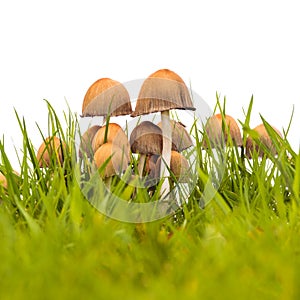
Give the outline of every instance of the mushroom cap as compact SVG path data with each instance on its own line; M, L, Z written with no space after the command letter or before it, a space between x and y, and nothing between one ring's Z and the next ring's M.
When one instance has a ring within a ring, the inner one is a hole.
M97 132L97 131L102 127L98 125L94 125L86 130L82 136L81 139L79 150L79 157L83 157L83 153L86 153L87 157L91 158L92 156L93 158L92 142L94 137Z
M171 152L171 156L170 169L173 174L178 182L183 183L184 183L188 182L190 173L190 169L189 164L186 158L180 153L176 151L172 150ZM160 175L161 157L159 157L156 162L155 169L155 178L159 178Z
M140 90L136 105L135 110L131 115L133 117L137 116L156 112L167 111L172 109L195 110L187 87L181 77L174 72L170 70L166 69L160 69L152 74L147 78L145 80Z
M132 110L129 93L128 92L124 85L117 81L113 80L109 78L101 78L94 82L89 88L86 93L83 101L82 110L82 117L95 116L106 116L109 112L110 116L128 115L132 113Z
M227 142L228 136L227 130L224 128L222 122L223 122L222 115L220 114L215 114L209 118L205 126L205 129L208 136L208 138L212 147L216 147L218 145L223 145ZM225 121L227 126L229 130L229 133L233 142L239 147L243 145L241 133L238 125L235 119L229 115L224 115ZM207 148L207 144L205 140L203 142L203 146Z
M180 122L174 121L176 120L171 120L172 136L172 150L180 152L194 145L191 138L189 134L185 128L185 125ZM161 129L161 122L159 122L158 125Z
M277 154L276 148L275 148L271 139L263 123L259 125L252 129L257 132L259 136L259 140L265 147L269 149L272 154L275 155ZM253 151L257 151L259 157L263 157L264 156L264 152L260 145L256 144L254 140L249 136L248 135L246 142L246 155L248 158L252 158L252 155ZM273 126L272 127L282 138L282 135L280 131Z
M7 188L7 180L5 176L0 172L0 185L4 187L6 190Z
M149 121L143 121L138 125L134 128L130 136L130 140L131 150L133 153L148 154L155 154L160 155L162 152L162 133L161 128Z
M130 147L129 142L127 136L121 126L115 123L109 123L108 125L107 134L107 138L106 142L109 142L119 147L124 150L129 160L130 152ZM94 153L96 152L98 148L104 144L106 125L104 125L97 131L93 139L92 144L92 148Z
M97 168L101 168L102 165L109 159L106 166L101 174L101 176L105 178L108 177L119 174L127 169L129 162L128 158L127 157L124 153L122 149L116 145L113 144L109 142L102 145L102 146L98 148L94 155L94 160Z
M47 137L43 143L40 146L37 152L37 160L40 168L47 167L51 166L51 160L55 157L57 162L61 165L63 164L63 155L62 148L65 148L66 146L59 138L55 136L50 136L52 137Z

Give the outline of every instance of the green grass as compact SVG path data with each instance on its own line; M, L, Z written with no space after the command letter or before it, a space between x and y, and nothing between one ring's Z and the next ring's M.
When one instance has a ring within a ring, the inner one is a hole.
M247 159L229 138L225 150L217 151L217 159L223 159L222 167L215 169L222 175L222 179L214 191L214 176L211 171L215 166L216 156L211 155L212 149L202 151L202 137L207 135L198 128L193 131L196 139L196 170L198 177L197 185L188 200L175 214L153 222L135 224L113 220L99 213L83 196L77 179L80 174L78 166L74 163L76 159L74 136L77 124L76 118L70 111L65 114L65 120L60 121L51 105L47 103L49 113L48 132L40 134L45 138L56 134L67 146L62 148L65 163L60 166L54 154L48 169L39 169L36 157L36 152L27 133L26 122L16 114L24 141L20 161L20 175L14 174L5 147L4 139L0 142L1 164L0 169L8 180L7 190L0 185L0 299L226 299L300 299L299 281L300 265L300 215L299 211L300 197L300 155L294 152L285 135L282 139L272 129L266 120L262 118L278 151L278 157L269 153L262 159L254 155L252 160ZM112 184L116 194L128 201L131 196L135 202L145 202L145 189L130 189L115 179ZM253 100L239 124L243 127L244 143L248 134L255 136L249 127ZM159 197L155 192L147 201L155 201ZM225 110L218 101L216 106L223 114ZM211 187L205 195L204 189L207 185Z

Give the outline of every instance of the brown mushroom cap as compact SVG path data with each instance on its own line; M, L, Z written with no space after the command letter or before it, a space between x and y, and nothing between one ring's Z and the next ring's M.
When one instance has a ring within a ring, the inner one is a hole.
M45 139L45 140L40 146L37 152L37 160L40 168L41 167L49 167L51 163L51 158L52 160L55 156L57 161L61 166L63 163L63 155L62 148L65 148L66 146L58 137L54 136Z
M90 158L93 157L92 142L96 132L102 127L98 125L94 125L86 130L82 136L81 139L79 150L79 157L82 157L84 152L87 156L88 157Z
M0 185L4 187L6 190L7 188L7 180L5 176L0 172Z
M185 125L180 122L174 121L176 120L171 120L172 136L172 150L180 152L194 145L191 138L189 134L185 128ZM159 122L158 125L161 129L161 122Z
M259 140L265 147L269 149L272 154L275 155L277 154L276 148L275 148L271 139L263 123L259 125L252 129L257 132L259 136ZM246 142L246 155L248 158L252 158L253 151L259 152L258 153L259 158L264 156L264 152L260 145L256 144L254 140L249 136L248 135ZM282 135L279 130L272 126L272 127L282 138Z
M122 150L122 149L115 145L109 142L104 144L100 147L97 150L94 155L94 160L97 167L97 168L101 168L102 165L109 159L106 166L101 175L106 178L106 177L110 177L114 175L116 175L126 170L128 166L129 162L127 157Z
M173 109L195 110L187 87L181 77L174 72L170 70L166 69L160 69L152 74L147 78L145 80L141 88L136 105L135 111L130 115L134 117L140 115L147 114L157 112L167 111Z
M109 78L101 78L94 82L89 88L86 93L83 101L82 110L82 117L93 116L107 116L108 112L112 116L126 115L132 113L130 98L129 94L126 88L120 82L113 80Z
M218 145L223 145L227 142L228 136L227 130L224 128L222 122L223 122L222 115L220 114L215 114L209 118L205 126L205 129L208 136L208 138L212 147L216 147ZM235 119L232 117L228 115L224 115L226 126L228 126L229 131L232 141L239 147L243 145L241 133L238 125ZM203 147L207 147L206 142L204 139L203 143Z
M183 183L188 182L189 176L189 171L190 169L189 164L187 160L183 155L176 151L172 150L171 153L171 158L170 169L177 181ZM161 158L160 156L157 160L155 167L155 178L159 178L160 174Z
M155 154L160 155L162 152L162 132L160 128L156 125L149 121L143 121L138 125L134 128L130 136L130 140L131 150L133 153L146 154Z
M113 144L119 147L124 150L129 160L130 152L130 147L128 139L125 133L121 127L121 126L115 123L109 123L108 125L107 134L107 138L106 142L112 143ZM93 139L92 144L92 148L94 152L95 153L99 147L103 145L105 137L106 125L104 125L97 131Z

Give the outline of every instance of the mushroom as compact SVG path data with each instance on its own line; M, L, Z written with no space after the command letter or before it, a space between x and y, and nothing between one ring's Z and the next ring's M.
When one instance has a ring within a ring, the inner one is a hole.
M149 155L147 155L145 164L144 169L144 171L145 173L150 175L150 178L154 178L155 176L155 169L156 163L160 156L159 155L151 154Z
M266 129L264 124L259 124L261 125L256 126L253 130L258 134L259 144L258 144L254 141L252 137L248 136L246 142L246 155L250 160L252 157L252 155L254 151L258 152L258 157L263 157L265 153L261 146L262 145L263 145L274 155L278 154L277 153L276 149L274 146L273 142L268 133ZM272 128L276 131L278 135L282 137L282 135L279 130L272 126Z
M189 171L190 169L189 164L186 158L180 153L176 151L172 150L171 152L170 169L177 182L182 183L187 183L189 179ZM159 157L156 163L155 168L155 175L156 179L158 177L160 173L161 163L161 157ZM172 181L172 176L171 179Z
M222 114L215 114L209 118L205 126L205 129L212 148L219 146L224 146L224 142L226 145L228 138L228 132L232 140L239 148L243 143L241 133L238 125L234 118L229 115L224 115L225 125L223 122ZM208 146L206 140L203 141L203 145L206 149Z
M5 176L0 172L0 186L1 186L6 189L7 189L7 180Z
M141 155L139 160L138 167L139 176L142 177L147 154L148 155L161 155L162 151L162 132L160 128L156 125L149 121L144 121L137 125L133 130L130 136L130 141L131 149L132 153L137 153Z
M94 155L94 161L97 168L101 168L105 163L107 163L104 168L102 173L100 175L104 178L111 178L111 177L120 173L126 170L127 166L128 168L129 161L127 157L124 153L121 148L114 144L110 142L109 142L100 146L97 150Z
M131 115L134 117L145 114L157 112L161 112L161 115L163 142L162 156L160 172L161 178L168 172L169 165L170 167L172 135L169 111L173 109L195 110L187 87L181 77L171 70L165 69L160 69L149 76L144 82L140 90L135 110ZM164 181L162 188L162 193L164 192L169 193L169 185Z
M47 137L43 143L40 146L37 152L37 159L39 167L49 167L51 164L51 162L54 158L59 165L63 165L63 148L65 148L65 143L62 142L58 137L54 136L50 137Z
M183 123L175 121L176 120L171 120L172 136L172 150L174 150L180 152L194 145L191 138L189 134L185 128L186 127ZM162 124L160 121L157 125L161 128Z
M108 142L112 143L122 149L126 155L126 156L129 160L130 156L130 147L127 136L123 130L118 124L114 123L108 123L108 128L107 125L102 126L96 133L93 139L92 144L92 148L94 153L96 152L99 147Z
M113 116L127 115L132 113L132 109L129 94L125 87L120 82L113 80L109 78L101 78L94 82L89 88L86 93L83 101L82 110L82 116L84 117L103 116L103 124L105 124L108 115Z
M88 158L94 157L93 156L94 153L92 147L92 142L94 137L97 132L101 127L102 126L94 125L86 130L82 136L81 139L79 150L79 157L82 158L85 152Z

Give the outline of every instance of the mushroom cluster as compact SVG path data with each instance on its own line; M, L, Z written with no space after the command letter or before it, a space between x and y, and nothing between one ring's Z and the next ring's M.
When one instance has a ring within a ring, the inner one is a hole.
M229 115L215 114L208 119L205 125L205 130L207 137L207 139L204 138L202 144L204 148L207 148L209 143L211 148L223 147L228 144L228 137L230 136L232 143L238 147L243 147L243 142L241 132L239 127L236 121L233 117ZM246 155L250 160L253 156L253 153L256 152L261 159L265 154L264 148L268 150L272 155L278 154L274 144L264 124L260 124L252 130L256 138L251 135L247 136L245 145ZM282 135L278 129L272 126L273 130L282 138Z
M172 143L172 127L169 111L174 109L189 110L195 110L187 87L181 77L174 72L168 69L160 69L149 76L144 82L139 93L135 110L131 115L134 117L157 112L161 113L162 149L160 164L160 178L169 177L170 175L169 171L170 167ZM162 194L167 195L170 191L168 181L164 180L161 188Z
M187 159L179 153L193 145L191 138L182 123L170 119L170 110L176 109L187 110L195 110L187 87L181 77L173 71L166 69L160 69L144 80L140 90L134 112L131 106L130 97L125 87L117 81L107 78L99 79L89 87L84 98L82 108L82 117L103 116L102 124L92 126L82 134L79 153L80 158L86 157L93 160L97 168L101 168L106 161L107 165L104 169L104 178L124 171L130 163L131 152L139 156L137 171L139 177L147 176L159 179L171 177L170 170L174 178L188 180L181 174L189 169ZM160 112L161 120L158 124L148 121L143 121L135 127L128 138L122 128L116 123L109 123L111 117L122 115L129 115L134 118L147 114ZM168 181L163 179L161 193L167 195L170 190Z
M160 121L157 125L149 121L143 121L134 128L130 136L131 151L134 153L140 154L138 165L138 172L140 177L149 176L149 179L154 183L160 180L161 172L161 166L163 143L163 138ZM192 146L193 144L192 140L182 123L171 119L171 155L169 168L171 172L170 177L175 177L178 182L187 182L187 173L189 169L189 164L187 160L180 152Z
M82 160L85 157L94 163L97 168L100 168L105 165L101 173L102 178L107 178L125 171L130 161L130 148L127 136L121 126L115 123L107 123L107 125L99 126L95 125L87 129L82 136L79 148L79 156Z
M132 110L130 96L125 86L119 82L108 78L102 78L94 82L88 89L85 95L82 106L82 118L99 116L103 118L102 124L93 125L86 130L81 137L79 153L80 158L87 158L94 163L97 169L102 169L102 178L107 178L125 171L129 166L135 175L140 178L149 178L155 184L162 179L161 196L165 196L169 194L171 187L170 182L175 180L179 182L188 182L189 163L182 152L193 145L191 137L182 123L171 119L170 110L195 110L187 86L179 75L168 69L161 69L148 76L144 81L139 92L134 110ZM249 135L244 146L242 135L237 122L232 116L219 113L210 117L205 126L206 135L202 144L204 149L209 147L213 148L234 145L246 150L246 156L250 159L253 151L259 151L259 156L263 156L263 149ZM110 117L116 117L123 115L129 115L134 118L139 117L137 124L128 137L120 125L115 122L110 122ZM275 149L263 125L253 129L258 132L260 142L274 154ZM160 122L148 121L140 119L142 115L146 115L160 112ZM137 169L133 163L132 157L137 157Z

